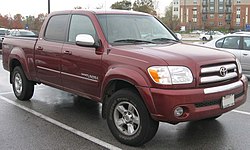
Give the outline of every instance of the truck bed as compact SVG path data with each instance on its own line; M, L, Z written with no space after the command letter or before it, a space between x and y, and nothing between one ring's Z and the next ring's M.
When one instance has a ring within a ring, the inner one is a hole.
M7 59L11 53L18 57L23 54L24 58L27 58L27 60L33 60L34 56L34 49L38 38L34 37L10 37L6 36L3 42L2 56L3 54L3 67L8 70L9 70L9 65L8 67L9 61L8 63L9 59ZM34 61L29 61L30 63L34 63ZM19 49L18 51L16 50Z

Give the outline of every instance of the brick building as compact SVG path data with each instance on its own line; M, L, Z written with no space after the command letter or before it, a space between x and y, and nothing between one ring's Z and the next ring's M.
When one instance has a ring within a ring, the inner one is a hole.
M187 30L202 29L208 30L211 29L245 29L246 25L250 23L250 14L249 16L250 8L250 0L173 0L172 5L173 3L173 15L176 15L180 20L181 26L185 26Z

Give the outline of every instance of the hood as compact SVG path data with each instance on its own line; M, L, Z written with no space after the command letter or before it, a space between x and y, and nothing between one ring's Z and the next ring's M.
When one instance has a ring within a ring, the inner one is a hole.
M117 49L129 51L133 53L136 53L142 55L146 55L150 57L152 57L159 58L163 60L169 65L183 65L190 66L187 64L197 64L201 65L215 63L220 63L228 61L234 61L235 57L231 54L230 53L202 46L195 45L183 43L171 43L167 44L157 44L137 45L115 46Z

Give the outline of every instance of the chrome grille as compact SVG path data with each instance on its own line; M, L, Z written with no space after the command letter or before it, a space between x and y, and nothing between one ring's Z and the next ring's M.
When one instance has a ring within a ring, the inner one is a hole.
M227 64L218 65L203 67L201 68L200 81L201 84L207 84L211 83L220 82L226 81L237 77L238 76L237 69L237 65L233 63L229 63Z

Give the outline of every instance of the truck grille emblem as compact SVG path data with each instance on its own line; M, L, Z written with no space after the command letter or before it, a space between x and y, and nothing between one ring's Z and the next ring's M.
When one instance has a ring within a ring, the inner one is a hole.
M221 67L219 71L221 77L222 75L222 77L226 76L226 75L228 72L227 68L223 67Z

